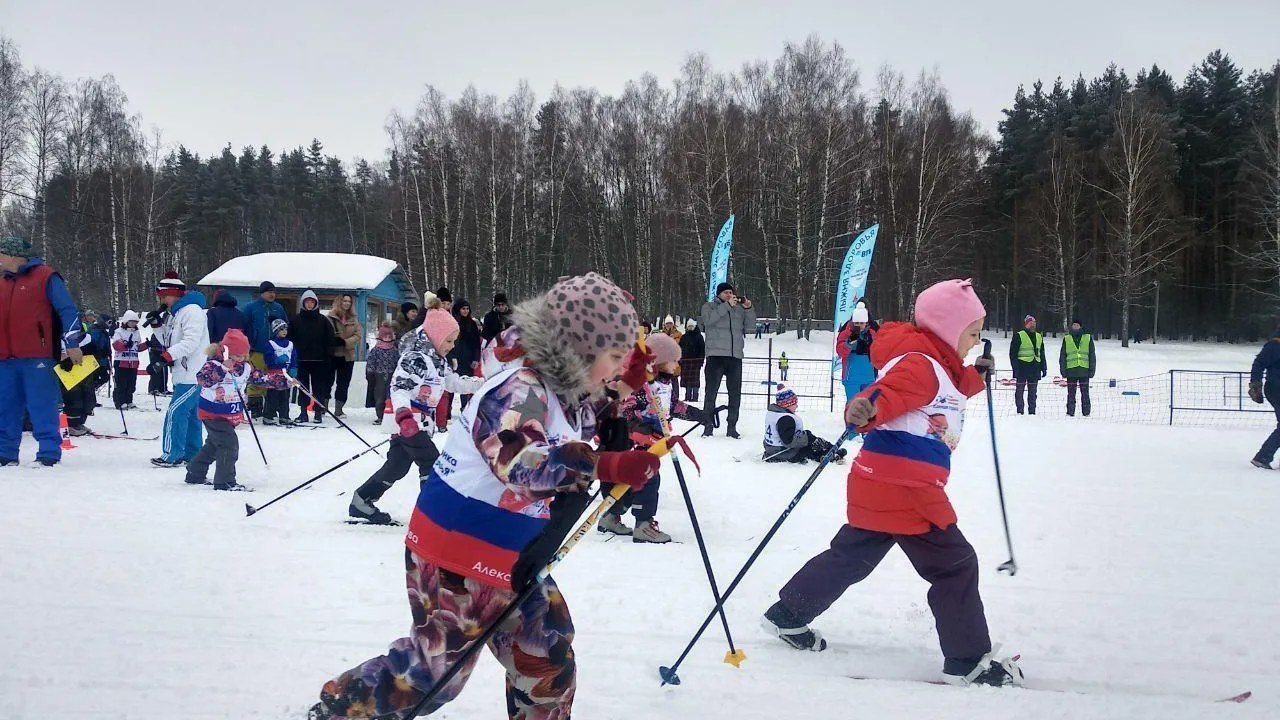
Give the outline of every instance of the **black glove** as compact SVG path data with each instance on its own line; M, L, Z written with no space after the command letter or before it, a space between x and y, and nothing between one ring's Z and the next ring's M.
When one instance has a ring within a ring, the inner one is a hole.
M1041 372L1041 377L1042 379L1046 377L1047 377L1047 369L1042 369Z
M1250 381L1248 389L1248 397L1256 403L1261 404L1264 402L1263 387L1262 381Z
M571 531L575 528L582 513L594 498L590 492L568 492L556 494L551 503L550 519L544 528L521 552L512 570L511 585L516 592L520 592L527 588L536 578L538 573L551 559Z
M632 449L632 444L629 437L628 423L623 419L619 418L610 418L598 422L597 433L599 440L599 450L604 451L623 451Z
M70 358L63 358L59 363L59 367L65 372L70 372L74 366L74 365Z

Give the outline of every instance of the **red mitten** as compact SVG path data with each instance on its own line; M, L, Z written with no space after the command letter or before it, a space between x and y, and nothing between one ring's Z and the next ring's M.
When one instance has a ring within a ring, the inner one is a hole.
M166 364L170 366L174 366L174 360L168 351L166 351L161 354L161 357Z
M597 478L605 482L625 484L637 490L643 487L660 469L660 459L655 455L646 451L636 450L599 453L595 473Z
M395 414L394 418L399 428L401 437L407 439L412 437L418 433L421 429L411 409L407 408L400 408Z
M643 387L650 380L650 366L656 359L655 353L646 347L642 349L638 343L627 355L623 362L623 368L620 379L633 392Z

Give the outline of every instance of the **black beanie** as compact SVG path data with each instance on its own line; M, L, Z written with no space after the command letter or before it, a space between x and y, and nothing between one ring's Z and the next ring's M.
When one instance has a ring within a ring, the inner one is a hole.
M727 290L733 291L734 287L730 283L726 282L722 282L717 285L716 294L717 296Z
M406 317L411 310L417 310L418 306L411 302L404 302L400 308L402 313L406 315Z
M496 293L493 298L493 305L502 304L507 304L508 300L506 294L502 293Z
M452 303L453 299L451 293L447 287L441 287L434 293L441 302Z

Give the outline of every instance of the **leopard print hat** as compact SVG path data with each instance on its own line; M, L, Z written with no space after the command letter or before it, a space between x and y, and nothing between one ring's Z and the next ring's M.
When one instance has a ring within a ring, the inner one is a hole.
M633 296L606 278L593 271L581 276L560 278L545 296L548 307L565 339L574 350L592 360L600 354L612 348L627 348L634 344L638 325L637 314L632 304Z

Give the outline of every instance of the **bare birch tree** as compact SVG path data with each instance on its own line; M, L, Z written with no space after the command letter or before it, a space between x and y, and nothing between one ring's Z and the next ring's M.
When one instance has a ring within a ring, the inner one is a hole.
M1069 319L1076 306L1076 292L1084 256L1084 244L1080 236L1083 185L1082 160L1073 144L1060 133L1052 137L1045 157L1043 178L1036 192L1037 209L1036 221L1040 231L1041 276L1050 295L1049 308L1061 314L1063 332L1068 329Z
M1110 275L1116 282L1114 298L1121 304L1121 336L1123 348L1129 345L1132 308L1148 277L1170 260L1182 240L1175 225L1170 168L1174 159L1169 118L1155 109L1141 91L1131 91L1124 96L1112 116L1114 129L1105 151L1104 160L1108 183L1098 189L1111 201L1106 221L1111 231L1106 248L1110 263Z

